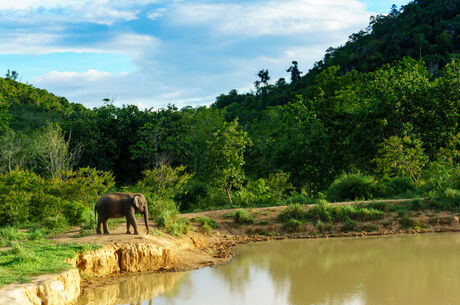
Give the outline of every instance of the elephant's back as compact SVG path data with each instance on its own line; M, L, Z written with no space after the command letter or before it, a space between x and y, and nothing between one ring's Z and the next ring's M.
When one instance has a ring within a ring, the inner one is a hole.
M126 209L130 206L132 202L132 198L131 194L127 193L109 193L102 196L98 201L95 207L98 213L110 214L114 217L121 217L125 215Z

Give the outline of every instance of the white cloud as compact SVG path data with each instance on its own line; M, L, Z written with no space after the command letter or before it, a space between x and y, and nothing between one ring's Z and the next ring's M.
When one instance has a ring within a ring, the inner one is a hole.
M158 8L146 16L150 19L153 20L154 20L159 18L163 16L166 10L166 8Z
M153 36L131 33L118 33L104 41L89 43L82 42L79 44L62 44L66 39L70 38L71 34L60 34L14 33L0 32L0 54L17 54L38 55L64 52L89 53L117 53L130 55L134 59L140 57L144 51L155 52L160 46L160 42Z
M280 35L307 34L313 32L321 32L338 30L368 21L364 4L356 0L287 0L285 1L273 1L251 2L243 4L233 4L225 3L207 4L181 3L175 6L171 22L177 25L210 27L222 34L243 36Z
M0 0L0 13L6 13L5 19L17 19L22 23L63 21L62 15L67 16L64 20L68 23L88 22L109 25L119 21L130 21L138 18L139 8L145 5L158 2L158 0L63 0ZM38 9L44 9L46 12L46 18L44 19L36 13ZM28 18L20 18L26 16Z

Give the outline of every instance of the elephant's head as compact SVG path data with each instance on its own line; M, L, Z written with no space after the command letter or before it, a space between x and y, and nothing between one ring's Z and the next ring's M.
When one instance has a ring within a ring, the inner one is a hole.
M141 213L144 215L144 219L147 231L147 235L149 232L148 213L148 207L146 199L144 195L142 194L136 194L133 199L133 205L136 211L137 212Z

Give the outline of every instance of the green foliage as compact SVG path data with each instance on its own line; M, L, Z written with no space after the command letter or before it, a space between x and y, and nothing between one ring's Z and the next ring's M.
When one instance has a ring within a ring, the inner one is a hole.
M98 248L100 246L90 245L83 245L75 243L53 244L47 240L37 240L26 242L15 242L12 249L4 250L0 252L0 281L0 287L6 284L16 282L26 282L30 280L32 276L48 273L55 273L67 269L72 266L64 260L74 257L78 253Z
M254 222L254 216L250 214L247 210L239 209L233 214L233 218L236 223L245 224L250 224Z
M179 236L183 234L187 234L189 230L189 223L188 219L179 216L179 211L174 201L170 199L163 199L159 198L153 199L146 194L146 198L149 203L148 207L149 209L149 216L154 219L156 224L162 228L168 233L172 235Z
M342 230L346 232L351 231L358 231L357 222L347 217L346 218L343 224Z
M398 176L392 178L387 182L385 184L386 189L385 192L386 197L389 198L392 196L404 194L408 199L407 195L412 192L416 191L417 188L413 180L408 177L402 177Z
M377 192L377 188L375 180L370 176L365 175L358 173L354 174L343 174L332 183L329 187L327 191L327 198L329 202L345 201L356 200L371 199L375 196Z
M190 219L194 222L197 222L203 232L209 234L211 233L213 229L215 229L219 228L219 226L217 222L215 220L208 217L197 217Z
M288 219L284 225L284 228L289 232L299 232L303 230L303 222L297 219L291 218L289 219Z
M415 182L421 178L422 170L428 162L428 157L424 154L424 150L420 139L412 139L408 136L401 137L393 136L388 138L380 145L381 147L378 153L380 155L375 160L377 167L377 171L390 177L399 176L408 176Z
M170 199L183 193L187 184L193 175L186 173L186 167L182 165L175 168L173 168L162 163L159 167L151 170L146 170L143 172L144 178L136 184L147 193L151 193L162 199Z
M279 221L287 222L289 219L304 220L305 218L306 213L303 207L299 204L291 204L283 210L278 216Z
M15 170L10 173L0 174L0 223L7 225L26 225L32 223L42 224L57 229L64 229L68 224L75 225L88 222L91 217L94 204L102 193L106 192L113 184L113 179L110 174L86 168L75 171L67 171L67 180L62 180L56 177L49 179L45 179L32 172L21 170Z
M340 222L345 221L349 219L360 221L366 221L380 219L384 217L384 212L379 210L358 205L351 206L351 205L340 206L336 206L327 204L319 204L306 211L304 218L316 222L319 220L323 222Z
M399 223L402 229L410 229L419 230L424 228L424 226L420 221L412 219L412 218L406 216L399 219Z
M213 167L210 176L214 185L222 187L226 190L230 204L231 203L230 188L238 188L241 184L244 178L244 173L243 169L244 161L244 153L247 146L251 144L246 132L238 129L238 122L236 119L229 123L225 123L222 129L217 130L214 134L213 140L208 142Z
M435 192L430 194L429 202L429 206L436 209L441 210L445 210L460 211L460 190L456 189L451 189L447 188L443 193Z

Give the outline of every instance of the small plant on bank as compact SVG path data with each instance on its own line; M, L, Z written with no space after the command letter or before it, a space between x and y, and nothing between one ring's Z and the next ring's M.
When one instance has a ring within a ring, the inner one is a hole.
M285 223L284 228L289 232L299 232L303 230L303 222L297 219L291 218Z
M199 226L201 230L205 233L209 234L211 233L213 229L217 229L219 227L218 223L214 220L208 217L197 217L190 219L194 222L198 223Z
M358 229L357 222L347 217L343 225L342 230L345 232L353 231L357 231Z
M247 210L243 210L241 209L234 213L233 218L236 223L245 224L249 224L254 222L254 216L250 214Z
M412 219L406 216L407 217L402 217L399 221L400 225L402 229L410 229L419 230L424 228L424 226L420 221Z
M303 207L299 204L291 204L279 214L278 217L279 220L285 222L289 220L290 219L294 219L301 220L305 219L306 212L305 211Z

